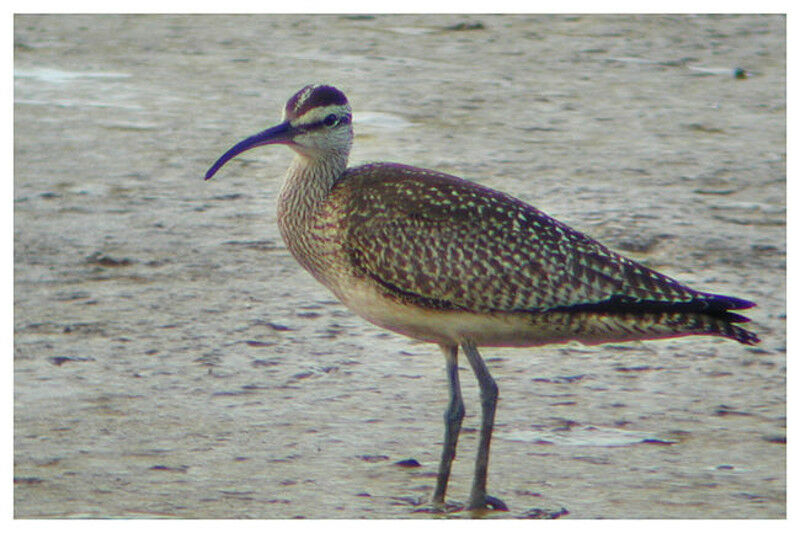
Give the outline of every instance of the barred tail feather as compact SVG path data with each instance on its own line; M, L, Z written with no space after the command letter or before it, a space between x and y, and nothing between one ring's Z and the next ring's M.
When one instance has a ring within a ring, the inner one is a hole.
M760 342L758 335L736 324L748 321L747 317L728 312L704 312L670 309L655 310L648 309L644 311L598 311L594 310L554 311L544 313L526 314L528 322L525 333L517 337L517 342L486 342L490 346L537 346L574 340L589 345L640 340L651 340L700 335L718 336L731 339L746 345L754 345Z
M730 311L752 308L757 304L750 301L728 296L698 292L692 300L674 301L641 300L627 296L616 295L603 301L578 304L551 309L550 312L565 312L581 316L590 323L593 315L598 324L604 324L607 328L609 336L615 329L622 339L650 339L694 335L714 335L732 339L751 346L761 341L757 335L735 324L749 322L750 318Z
M735 340L746 345L754 345L760 342L759 337L754 333L735 324L737 323L748 322L749 318L733 313L726 312L717 314L691 313L669 313L664 316L665 321L678 332L684 332L689 335L715 335Z
M761 342L760 338L754 333L741 327L730 324L728 325L733 336L725 335L743 344L748 345L753 345L757 344Z

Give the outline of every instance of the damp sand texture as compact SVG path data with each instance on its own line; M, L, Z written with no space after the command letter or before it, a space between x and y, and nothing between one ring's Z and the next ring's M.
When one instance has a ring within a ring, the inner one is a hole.
M253 150L231 162L224 177L204 184L203 172L234 141L276 122L283 101L305 83L327 82L345 90L355 109L353 164L384 159L444 171L512 194L615 249L698 289L736 295L759 303L748 314L763 341L757 348L700 338L589 347L573 344L532 349L484 349L484 356L501 390L489 474L489 489L513 509L500 517L535 516L529 510L567 510L566 518L780 518L785 514L785 27L784 17L472 16L15 16L15 339L15 517L398 518L430 516L416 511L435 483L447 390L443 359L437 348L380 330L352 315L295 263L277 233L275 198L291 153L281 148ZM462 366L466 416L448 492L449 500L467 499L480 415L477 386Z

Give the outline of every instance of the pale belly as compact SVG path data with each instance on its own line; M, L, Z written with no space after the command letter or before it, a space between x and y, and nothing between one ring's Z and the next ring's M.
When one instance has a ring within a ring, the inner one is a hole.
M621 317L574 313L477 313L461 311L431 309L405 303L397 299L383 295L366 279L354 282L351 278L345 287L330 287L334 292L351 311L377 326L423 341L447 345L458 345L467 339L479 346L537 346L575 341L590 345L608 342L675 336L675 332L657 327L646 332L636 328L631 328Z

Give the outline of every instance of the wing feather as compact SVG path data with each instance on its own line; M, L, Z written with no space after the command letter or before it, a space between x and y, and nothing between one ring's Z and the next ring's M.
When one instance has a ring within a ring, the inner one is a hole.
M616 253L589 237L568 227L518 199L453 176L396 164L384 163L350 168L335 186L333 194L346 199L348 214L342 222L343 241L355 267L390 290L409 298L417 298L429 305L478 311L539 312L556 309L587 308L611 304L629 307L645 303L651 306L685 306L698 310L723 312L727 309L750 307L750 302L695 291L670 278Z

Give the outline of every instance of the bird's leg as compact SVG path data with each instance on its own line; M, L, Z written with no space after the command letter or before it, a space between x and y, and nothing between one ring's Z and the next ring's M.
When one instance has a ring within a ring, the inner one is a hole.
M496 510L509 510L501 500L486 495L487 474L490 443L492 435L496 405L498 396L498 388L479 353L475 344L469 341L464 341L462 347L479 383L482 411L482 419L479 445L475 467L475 471L468 509L473 510L486 509L490 507Z
M458 346L440 345L445 357L449 388L449 403L444 415L445 427L444 442L436 486L432 499L433 505L444 510L445 504L444 500L452 463L456 453L456 446L464 414L464 407L460 387L457 362Z

